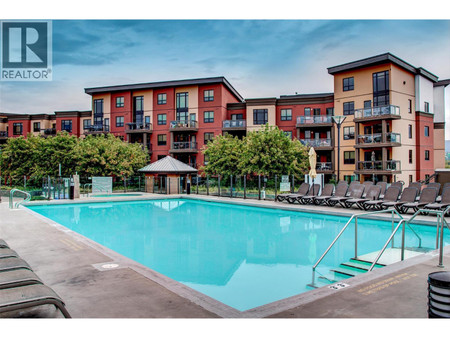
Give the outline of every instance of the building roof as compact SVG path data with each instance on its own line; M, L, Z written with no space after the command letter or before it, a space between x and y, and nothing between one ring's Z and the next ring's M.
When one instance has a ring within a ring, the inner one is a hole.
M443 86L445 87L450 84L450 79L444 79L446 80L441 80L436 82L436 83L433 84L434 87Z
M327 68L329 74L335 74L346 71L353 70L365 67L388 63L392 63L414 74L422 75L423 76L434 82L438 81L438 77L425 69L421 67L417 68L394 55L388 52L383 54L378 55L355 61L336 66L331 67Z
M148 173L167 173L180 174L197 173L198 170L170 156L167 156L155 162L150 164L143 168L139 169L139 172Z
M177 87L193 85L202 85L222 83L239 101L243 101L243 98L226 79L225 77L221 76L220 77L200 78L194 79L176 80L170 81L154 82L133 84L119 85L99 87L85 88L85 93L90 95L98 93L112 92L132 90L153 89L171 87Z

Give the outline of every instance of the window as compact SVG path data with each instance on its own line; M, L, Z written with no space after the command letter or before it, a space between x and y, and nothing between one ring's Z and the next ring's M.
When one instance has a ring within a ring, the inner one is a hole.
M40 122L34 122L33 125L33 131L36 132L40 132Z
M109 118L105 118L104 121L104 131L109 131L110 129L110 120Z
M157 137L157 142L158 146L163 146L167 144L166 135L167 134L159 134Z
M211 141L212 141L214 137L214 133L210 132L206 132L208 133L204 133L204 144L206 144Z
M23 124L21 123L13 123L13 135L22 135L23 131Z
M412 138L412 125L408 125L408 136L411 140Z
M158 160L162 159L166 157L166 155L159 155L157 156L157 160Z
M311 116L311 108L304 108L304 116L308 117Z
M354 90L354 78L352 77L348 78L344 78L343 81L343 91L347 91Z
M124 117L122 116L117 116L116 119L116 127L124 127Z
M214 101L214 90L204 90L204 102L213 101Z
M133 111L133 122L135 122L137 124L142 125L144 121L143 122L144 116L144 97L142 96L137 96L133 98L134 102Z
M413 175L409 175L409 183L413 182Z
M255 125L259 125L266 124L268 121L268 109L254 109L253 112L253 122Z
M310 139L311 137L311 131L310 130L306 130L305 133L305 139Z
M350 126L348 127L344 127L343 130L343 136L344 140L348 140L356 138L355 137L355 128L354 126Z
M284 133L288 138L292 140L292 131L284 131Z
M354 103L353 101L351 102L344 102L343 105L343 114L346 115L353 115L354 113Z
M205 111L204 114L204 123L213 123L214 121L214 112L212 111Z
M103 124L103 99L96 99L98 100L94 100L94 125L98 126L98 125L102 126Z
M425 126L424 129L424 131L425 137L429 137L429 126Z
M428 161L430 160L430 151L429 150L425 150L425 160Z
M61 130L63 131L72 132L72 120L62 120L61 123Z
M424 102L424 110L425 112L429 112L429 102Z
M413 150L409 150L409 163L412 164L413 162Z
M292 109L281 109L281 121L291 121L292 119Z
M344 164L355 164L355 151L344 151Z
M243 114L232 114L231 117L232 120L243 120Z
M332 107L330 108L326 108L326 115L329 116L333 116L334 114L334 108Z
M372 102L371 100L368 100L364 101L364 109L371 109Z
M160 125L166 125L167 119L167 115L165 114L158 114L157 117L157 124Z
M373 106L375 107L380 106L384 106L389 105L389 71L382 71L384 72L373 73Z
M83 129L86 130L91 124L91 120L89 119L84 119L83 122Z
M184 93L177 93L176 96L176 108L179 109L188 108L188 93L186 92L182 92Z
M116 107L124 107L124 97L122 96L118 97L116 97Z
M412 114L412 100L410 99L408 99L408 113Z
M157 104L159 105L166 104L167 102L167 97L166 93L162 93L157 95Z
M148 127L150 126L150 116L146 116L144 117L145 121L145 126Z

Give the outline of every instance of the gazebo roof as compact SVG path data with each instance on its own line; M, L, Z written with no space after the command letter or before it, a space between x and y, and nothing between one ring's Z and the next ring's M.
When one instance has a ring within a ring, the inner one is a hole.
M167 156L155 162L150 164L143 168L139 169L139 172L148 173L163 173L182 174L197 173L198 170L170 156Z

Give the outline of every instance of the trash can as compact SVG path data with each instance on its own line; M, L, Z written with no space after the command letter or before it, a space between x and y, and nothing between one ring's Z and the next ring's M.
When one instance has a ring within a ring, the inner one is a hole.
M450 318L450 271L441 271L439 272L434 272L428 275L428 312L429 318Z

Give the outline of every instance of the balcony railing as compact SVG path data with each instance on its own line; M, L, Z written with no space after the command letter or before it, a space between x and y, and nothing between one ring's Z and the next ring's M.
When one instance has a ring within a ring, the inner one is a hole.
M223 123L223 128L245 128L246 126L246 121L244 120L224 120Z
M374 144L383 143L382 137L382 133L378 133L374 134L358 135L358 144ZM385 143L401 143L401 134L397 133L387 133L386 136Z
M386 136L386 142L391 143L401 143L401 134L397 133L387 133Z
M304 145L312 147L331 147L332 145L332 140L327 138L322 138L320 139L300 139L300 142Z
M56 135L56 128L46 128L48 129L44 129L43 132L44 135Z
M389 106L384 106L368 108L356 109L354 115L354 119L369 118L389 115L397 116L400 116L400 107L392 105L387 105Z
M84 127L85 132L109 132L110 128L110 126L108 125L89 125Z
M150 123L127 123L126 130L127 131L151 131L152 129L152 124Z
M333 171L332 162L317 162L316 166L316 170L319 171Z
M297 124L310 124L329 123L333 123L332 118L332 116L320 115L322 116L301 116L297 117Z
M358 170L365 171L365 170L372 171L400 171L401 169L401 162L397 160L390 160L388 161L362 161L358 162Z
M5 131L0 131L0 137L8 137L8 133Z
M193 150L197 151L197 142L173 142L171 150Z
M171 121L170 124L170 129L185 128L198 128L198 122L194 120L185 120L181 121Z

